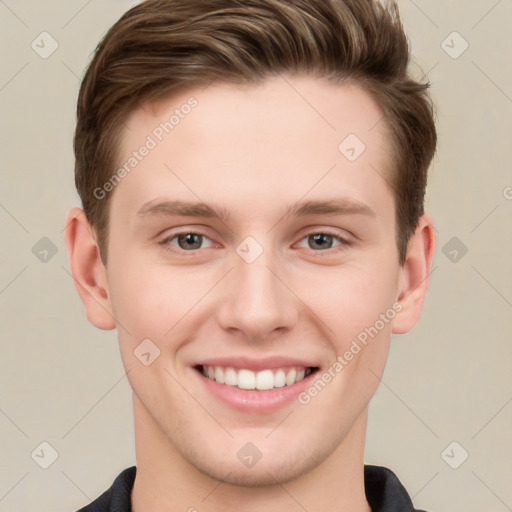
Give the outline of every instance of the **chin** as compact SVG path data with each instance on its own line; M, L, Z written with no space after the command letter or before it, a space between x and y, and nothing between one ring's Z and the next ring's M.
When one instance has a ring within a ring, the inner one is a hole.
M276 468L271 465L265 465L260 461L258 464L259 467L245 468L236 463L231 465L225 464L220 468L198 467L199 470L211 478L233 486L252 488L270 487L286 483L297 478L303 472L296 466L292 466Z
M187 460L199 471L210 478L231 485L250 488L269 487L284 484L297 479L314 469L323 459L322 455L310 456L296 452L292 455L288 455L280 449L270 460L269 455L263 454L260 460L251 467L247 467L235 456L229 461L225 456L219 457L218 452L209 461L205 460L204 453L200 456L196 453Z

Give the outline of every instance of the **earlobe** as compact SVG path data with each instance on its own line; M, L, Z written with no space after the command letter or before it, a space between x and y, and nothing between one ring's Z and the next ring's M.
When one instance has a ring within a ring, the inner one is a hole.
M408 244L406 259L401 269L401 276L400 293L398 299L401 304L402 308L394 320L392 333L397 334L402 334L410 331L415 325L420 317L427 289L435 247L435 236L431 218L425 215L420 218L416 229Z
M98 247L93 235L93 230L83 210L79 208L72 208L66 216L65 240L73 278L76 288L85 307L88 320L99 329L108 330L114 329L116 325L113 315L108 290L108 286L105 267L101 260Z

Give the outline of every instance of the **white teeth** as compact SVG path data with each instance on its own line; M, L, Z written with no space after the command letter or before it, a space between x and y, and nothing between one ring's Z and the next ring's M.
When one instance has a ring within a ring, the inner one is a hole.
M287 373L286 378L286 385L290 386L291 385L296 382L296 377L297 373L295 368L293 368Z
M238 378L237 373L233 368L229 367L228 369L227 367L224 373L224 383L231 386L236 386L238 382Z
M223 371L220 367L216 367L215 369L215 373L214 373L216 381L222 384L225 382L224 376L224 372Z
M256 385L256 378L255 373L249 370L243 369L238 371L238 386L239 388L248 390L255 389Z
M219 383L245 390L252 390L256 389L261 391L293 385L306 377L311 373L312 369L303 367L281 368L274 370L268 369L257 372L247 369L243 369L237 370L231 367L209 366L203 366L202 370L204 376Z
M257 373L256 378L256 388L260 390L266 390L274 388L274 378L272 370L265 370Z
M283 369L278 369L274 376L274 386L277 387L281 387L285 386L286 382L286 375Z

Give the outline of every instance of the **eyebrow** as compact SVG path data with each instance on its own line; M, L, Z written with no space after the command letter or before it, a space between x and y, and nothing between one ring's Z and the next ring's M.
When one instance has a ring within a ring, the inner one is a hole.
M174 200L167 200L157 202L151 201L144 203L136 214L143 217L153 215L178 216L202 217L218 219L224 221L229 220L229 212L223 208L218 207L202 202L193 202Z
M226 222L230 220L230 213L224 208L202 202L192 202L176 200L166 200L157 202L151 201L144 203L137 213L138 216L143 217L155 215L200 217L217 219ZM327 200L319 200L301 201L288 205L285 209L283 218L296 217L303 217L313 215L362 215L375 217L375 213L368 205L346 198L338 198Z
M300 217L312 215L364 215L372 217L376 216L374 211L368 205L350 199L342 198L318 201L307 201L295 203L288 206L285 212L285 217L295 216Z

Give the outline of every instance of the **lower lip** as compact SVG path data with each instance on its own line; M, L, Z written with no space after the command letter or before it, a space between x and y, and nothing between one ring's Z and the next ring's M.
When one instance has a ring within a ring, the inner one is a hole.
M255 390L243 390L235 386L223 385L205 376L195 368L194 371L207 389L210 392L218 399L226 404L239 411L255 413L266 413L275 411L296 399L300 393L304 391L310 384L317 372L312 373L300 381L288 386L261 391Z

